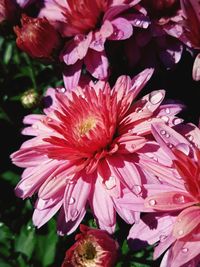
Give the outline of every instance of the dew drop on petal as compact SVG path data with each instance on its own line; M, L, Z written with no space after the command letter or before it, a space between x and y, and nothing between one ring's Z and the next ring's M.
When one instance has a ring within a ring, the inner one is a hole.
M159 240L160 238L160 242L164 242L166 240L167 236L165 235L160 235Z
M183 120L179 118L174 118L172 122L174 125L177 125L183 122Z
M135 111L138 113L142 112L142 109L138 107L138 109L137 107Z
M141 186L139 185L134 185L134 190L136 194L140 194L142 190Z
M168 108L166 108L165 111L167 114L170 114L170 109Z
M194 137L192 135L188 135L187 138L189 141L193 141Z
M71 205L75 203L75 198L71 197L70 198L68 204Z
M188 248L183 247L182 250L181 248L182 253L187 253L188 252Z
M156 205L156 201L154 199L150 199L149 202L150 207L151 206L155 206Z
M150 93L149 98L149 102L150 100L151 104L155 105L159 103L163 98L163 93L158 91Z
M167 123L169 121L169 117L167 116L162 116L161 119L165 122Z
M178 231L178 235L180 236L184 234L184 231L182 229Z
M182 204L185 203L185 197L184 196L179 194L175 194L173 198L174 203L178 204Z
M165 136L168 138L170 137L170 136L167 132Z
M33 129L38 129L38 125L34 124L32 126Z
M168 146L170 149L174 147L173 146L170 142L168 145Z
M105 185L108 190L109 190L113 189L116 185L116 180L114 176L110 176L110 178L109 179L105 181Z
M161 135L165 135L166 133L166 131L165 130L161 130L160 133Z

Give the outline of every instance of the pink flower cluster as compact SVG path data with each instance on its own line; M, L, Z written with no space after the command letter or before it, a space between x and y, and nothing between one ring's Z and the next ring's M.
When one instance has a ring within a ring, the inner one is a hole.
M33 223L39 228L58 213L57 230L60 235L70 234L78 228L89 207L100 229L98 233L83 227L80 239L67 254L64 266L112 266L115 259L110 259L110 251L113 246L117 249L116 243L110 240L105 231L111 234L115 231L117 214L127 223L133 225L128 236L129 242L136 244L138 240L145 244L156 245L154 251L154 260L165 252L160 267L174 267L199 266L200 256L200 128L190 123L186 124L176 115L182 110L183 105L165 99L165 90L157 90L141 97L140 93L153 74L153 68L147 68L131 79L129 76L120 76L112 87L108 79L112 69L109 65L109 50L117 40L123 47L130 66L160 66L161 62L169 69L181 59L182 52L187 47L196 57L193 69L193 79L200 80L199 70L200 28L199 2L179 0L150 1L146 0L45 0L37 18L33 18L23 15L21 21L21 27L15 26L18 46L33 57L41 59L58 60L62 63L65 87L48 89L45 96L46 106L41 114L28 115L23 119L26 126L22 133L33 137L24 142L19 150L11 155L12 163L25 169L15 191L17 196L24 199L37 194L37 199L34 204ZM93 265L77 265L73 263L84 260L78 257L80 253L85 253L89 245L91 253L95 252ZM106 244L101 245L101 235L110 242L111 248L106 246L106 257L98 257ZM34 1L17 1L23 9ZM81 79L83 70L88 72L87 80ZM90 247L91 240L97 247ZM104 265L105 259L112 262Z

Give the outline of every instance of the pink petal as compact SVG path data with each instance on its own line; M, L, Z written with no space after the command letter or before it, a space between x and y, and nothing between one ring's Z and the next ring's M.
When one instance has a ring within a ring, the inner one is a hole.
M128 239L138 239L142 241L147 242L151 245L155 243L161 239L165 236L167 237L171 232L173 227L174 219L172 216L154 216L151 214L147 214L149 215L145 215L139 223L134 225L131 229L128 236Z
M76 220L82 210L85 209L85 206L88 199L88 197L90 193L91 184L86 182L80 177L76 182L71 184L69 182L66 186L65 194L64 199L64 203L65 217L67 222L71 220L73 221Z
M173 231L173 235L178 239L182 238L186 236L194 230L200 224L199 220L196 219L199 218L200 218L200 210L198 206L192 206L194 207L190 207L184 210L178 215Z
M192 76L195 81L200 81L200 52L196 57L194 62L192 72Z
M112 35L107 39L111 40L124 40L129 38L133 33L133 28L130 22L127 20L123 18L117 18L111 21L111 22L113 26L114 30Z
M77 61L74 65L70 66L65 65L63 72L63 78L66 90L74 90L77 86L79 82L80 76L81 75L82 61Z
M196 203L196 201L188 194L184 192L175 191L173 192L164 192L164 193L151 196L145 199L145 206L149 208L152 208L156 210L164 211L173 210L177 210L185 208L190 206Z
M104 51L100 52L90 49L87 54L87 55L84 60L84 62L86 65L87 70L91 73L92 76L98 79L103 80L108 77L108 60L106 56Z
M158 246L155 247L153 257L155 259L159 258L165 250L171 246L176 240L177 239L173 236L172 235L170 231L170 234L167 236L163 235L163 237L161 234L160 239L160 241L158 245ZM167 267L170 265L165 266ZM163 263L164 265L164 262Z
M105 225L110 226L114 226L115 224L116 219L115 216L114 205L112 200L108 193L106 191L99 179L97 179L95 184L94 186L93 193L90 197L90 205L93 210L94 215L96 216L97 220L101 222Z
M38 210L40 209L35 209L32 220L33 220L33 224L39 228L52 218L57 212L59 210L63 203L63 202L62 198L55 206L47 208L48 209Z
M197 256L200 252L200 241L193 241L191 240L185 241L177 240L174 245L171 249L172 257L172 267L179 267L188 262Z
M75 37L77 39L72 40L67 43L66 44L60 56L61 60L62 60L68 65L72 65L76 63L79 60L83 59L86 55L88 51L89 46L92 39L92 33L90 32L87 36L83 35L82 35Z
M159 143L166 153L168 153L172 159L175 158L171 150L172 147L176 146L181 143L185 143L185 144L189 145L188 141L181 135L163 123L156 123L152 124L152 132L154 136L158 143Z
M71 220L67 222L66 221L65 216L64 209L62 208L59 213L58 219L57 222L57 233L62 236L66 235L66 234L68 235L74 232L80 224L84 217L86 212L86 210L84 209L80 212L79 216L74 220L73 221Z

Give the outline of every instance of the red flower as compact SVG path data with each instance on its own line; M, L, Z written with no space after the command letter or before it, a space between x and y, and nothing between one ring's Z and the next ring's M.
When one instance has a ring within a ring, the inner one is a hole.
M21 21L22 27L17 27L19 26L14 27L14 30L17 36L17 38L16 42L19 48L29 54L31 57L38 58L52 59L53 53L56 50L60 47L60 37L59 35L52 25L50 25L50 24L46 18L32 18L25 15L22 15L22 17Z
M86 267L109 267L114 266L117 258L118 243L109 236L106 231L95 229L90 228L84 225L80 225L81 234L75 235L76 242L70 249L66 251L66 255L62 267L71 267L75 266L75 267L79 266Z

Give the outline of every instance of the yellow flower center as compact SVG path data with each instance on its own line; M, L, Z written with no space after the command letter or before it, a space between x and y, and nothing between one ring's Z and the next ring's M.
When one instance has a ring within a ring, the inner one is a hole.
M89 117L85 119L79 124L78 123L77 130L79 137L81 137L85 135L92 129L96 126L96 118L94 117Z

